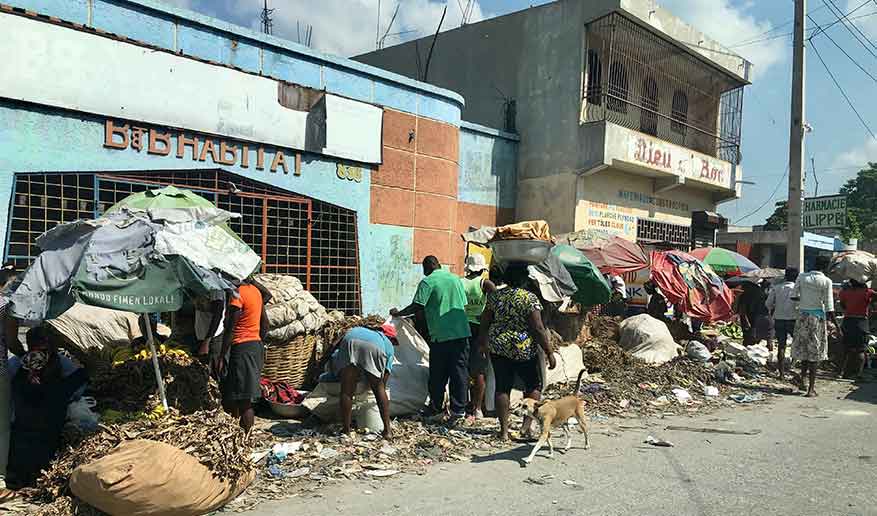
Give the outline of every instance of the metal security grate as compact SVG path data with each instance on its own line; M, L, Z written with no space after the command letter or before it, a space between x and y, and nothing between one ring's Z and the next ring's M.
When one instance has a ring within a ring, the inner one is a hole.
M584 118L586 122L608 121L734 163L740 163L743 87L740 81L692 55L686 50L642 27L620 14L614 13L587 24L587 66L583 97L585 101Z
M123 174L97 174L75 173L53 174L16 174L15 179L15 197L8 232L6 258L22 267L27 265L40 253L33 240L59 223L98 216L111 206L131 194L158 186L173 185L190 189L213 202L219 207L243 216L229 222L229 226L263 258L263 272L295 275L327 309L353 314L361 313L361 296L356 212L324 202L288 193L278 188L218 170L127 172Z
M691 227L655 221L651 220L639 219L637 223L637 241L642 244L666 242L670 243L683 250L688 250L691 246Z

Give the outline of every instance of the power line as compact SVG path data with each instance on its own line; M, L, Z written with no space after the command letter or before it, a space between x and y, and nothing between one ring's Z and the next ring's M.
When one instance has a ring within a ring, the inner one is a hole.
M737 48L765 42L773 40L787 37L792 35L792 32L786 32L784 33L762 38L749 40L729 46L728 48ZM811 32L809 37L814 37L815 35L832 27L840 22L840 20L835 20L828 25L820 30L813 28L806 29ZM874 11L853 17L845 18L851 21L862 19L877 15L877 11ZM849 16L850 12L846 14Z
M821 33L827 38L856 66L864 73L870 78L877 83L877 78L871 73L867 70L855 59L842 47L825 31L821 31L813 34L807 39L812 43L812 38ZM813 19L808 16L811 22L818 27L820 26Z
M862 116L856 108L840 84L837 79L824 60L819 52L817 47L811 39L811 47L828 74L850 107L863 125L876 141L877 137L868 125Z
M864 2L844 15L839 17L832 10L832 14L834 14L838 18L824 28L819 30L827 30L831 28L839 23L843 23L845 19L846 20L852 20L857 19L863 17L849 18L851 15L869 3L870 3L870 0L865 0ZM824 0L823 1L823 7L827 7ZM839 8L837 12L842 13Z
M790 25L794 23L794 18L779 25L743 41L732 46L740 46L744 44L749 44L749 41L760 38L778 30L786 26ZM812 14L820 10L825 8L825 5L812 9L809 14ZM786 36L792 33L784 34L781 36Z
M753 211L742 217L737 219L734 223L734 225L754 215L764 208L766 205L775 200L775 196L782 185L788 174L789 170L788 167L785 172L779 181L771 194L758 208Z
M829 7L829 9L838 19L847 30L873 57L877 58L877 54L871 49L875 45L865 36L865 41L846 23L846 16L842 16L843 12L837 7L833 0L823 0L823 2L827 7L829 1L833 7ZM858 7L862 7L868 3L870 3L867 1ZM858 28L854 24L853 26L858 30ZM833 10L837 8L837 13Z

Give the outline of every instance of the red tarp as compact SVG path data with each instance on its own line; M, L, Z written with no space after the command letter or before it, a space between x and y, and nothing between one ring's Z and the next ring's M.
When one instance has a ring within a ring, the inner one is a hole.
M647 253L640 245L617 236L607 234L600 231L582 231L567 235L566 240L574 247L581 252L599 269L602 274L622 274L647 268L649 264L649 257Z
M670 303L679 308L693 318L708 322L731 319L732 313L733 295L723 281L707 266L689 254L678 251L651 252L651 278L657 285Z

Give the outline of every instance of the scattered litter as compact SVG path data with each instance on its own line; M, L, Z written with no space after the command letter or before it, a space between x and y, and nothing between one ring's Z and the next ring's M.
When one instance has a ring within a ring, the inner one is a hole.
M619 402L619 408L624 409L628 408L630 405L630 400L625 399L620 401Z
M660 447L672 447L674 446L671 442L656 438L653 436L649 435L643 443L649 444L653 446Z
M282 468L275 464L268 467L268 472L272 478L281 479L286 476L286 472Z
M378 451L381 453L386 455L391 456L396 454L398 450L395 448L389 445L385 445Z
M818 415L802 413L801 416L806 418L817 419L829 419L830 417L831 416L823 415Z
M749 394L734 394L729 396L729 399L738 403L750 403L762 401L765 399L764 395L760 392L757 392Z
M306 467L302 468L299 468L288 473L287 476L291 478L297 478L302 477L309 474L310 472L310 468Z
M575 487L579 485L576 481L572 480L565 480L564 479L563 484L568 486Z
M675 395L678 402L684 405L692 403L692 398L690 394L687 390L677 388L672 390L673 394Z
M339 452L331 448L324 448L319 451L319 457L324 460L335 458L339 455Z
M580 389L583 394L595 394L599 392L604 389L603 385L599 383L592 383Z
M720 434L737 435L746 435L748 436L757 435L761 433L759 429L747 431L716 428L706 428L682 426L667 426L664 430L683 431Z
M301 449L303 442L288 442L286 443L279 443L274 445L271 450L271 454L280 461L283 461L286 457L286 456L297 452Z
M543 475L537 478L535 477L529 477L523 481L526 483L543 486L548 484L554 479L554 475Z
M375 493L374 492L370 490L363 490L363 494L367 495L371 495Z
M669 398L667 396L663 395L661 396L660 396L656 399L649 402L652 405L656 407L662 407L670 404Z
M399 473L399 471L394 469L381 469L379 470L372 470L366 471L366 474L373 477L388 477Z
M710 397L717 397L721 394L720 393L718 388L714 386L704 386L704 395Z

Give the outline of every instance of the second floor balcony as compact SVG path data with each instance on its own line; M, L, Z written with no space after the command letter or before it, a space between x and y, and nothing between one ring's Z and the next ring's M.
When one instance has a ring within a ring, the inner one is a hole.
M586 34L587 53L582 108L582 122L609 122L735 165L741 162L740 149L744 82L694 54L684 47L672 42L618 13L612 13L588 24Z

